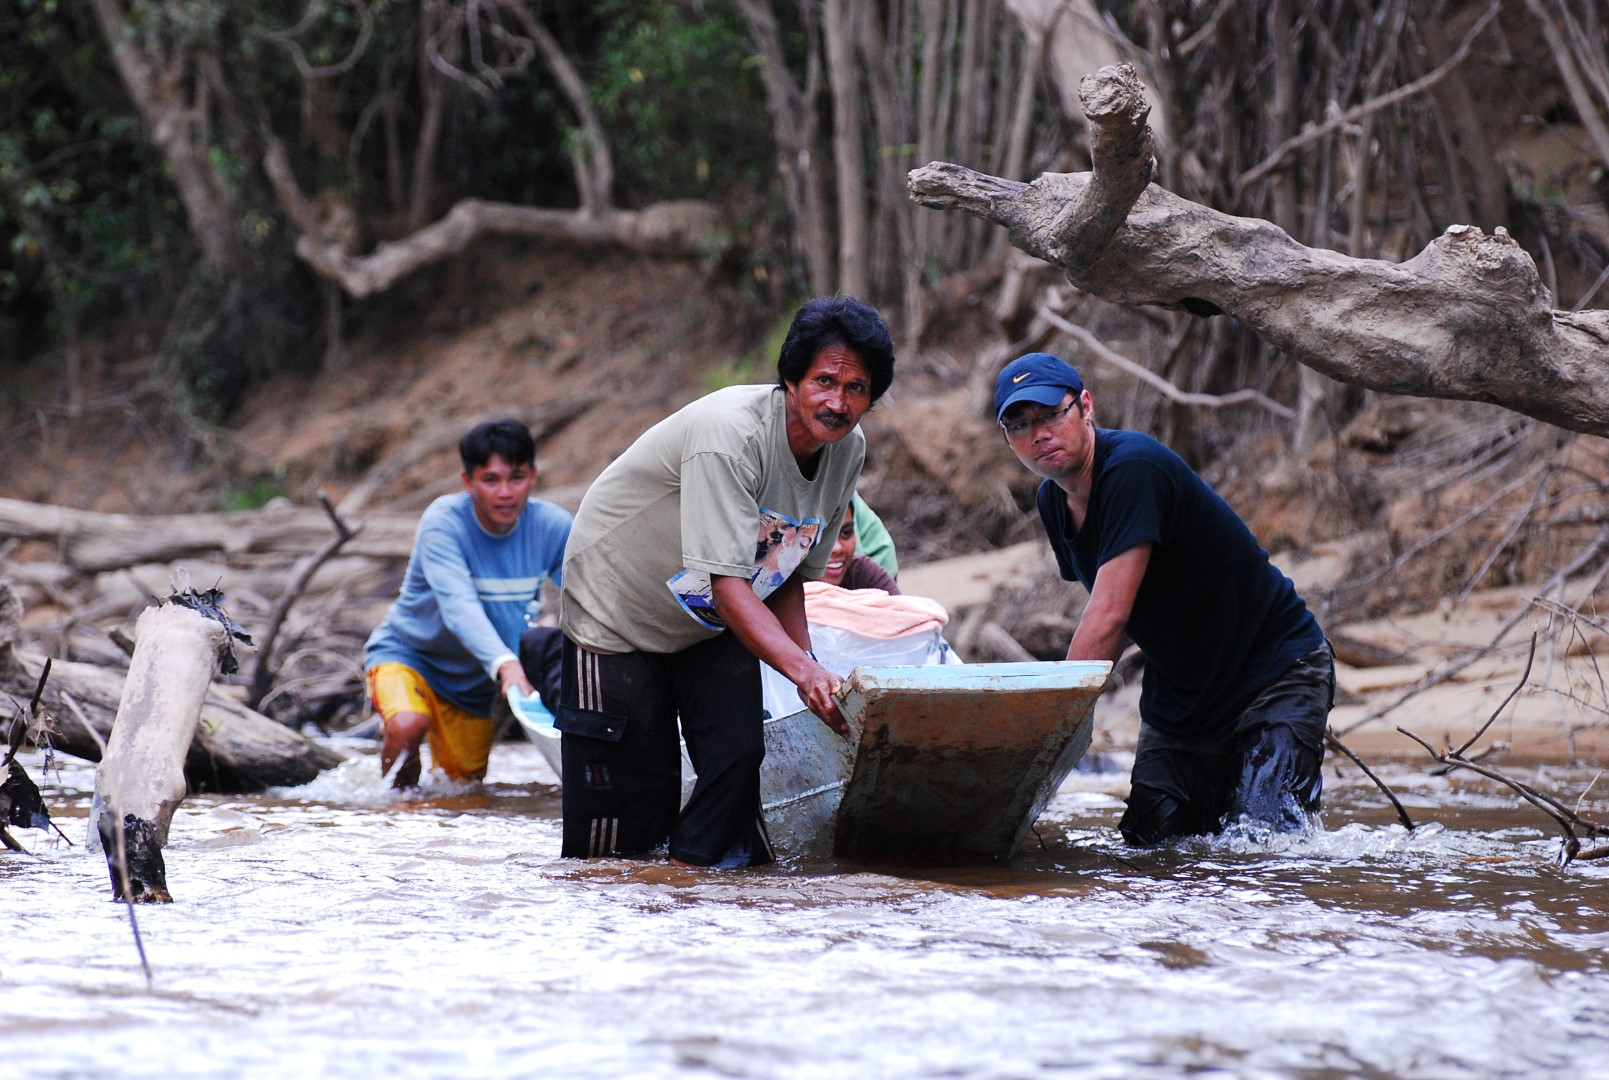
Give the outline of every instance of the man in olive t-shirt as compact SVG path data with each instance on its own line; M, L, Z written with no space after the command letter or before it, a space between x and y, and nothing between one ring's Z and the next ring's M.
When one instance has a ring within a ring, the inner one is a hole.
M791 679L809 709L840 734L848 731L833 698L842 681L812 657L803 599L803 579L820 579L865 459L859 420L892 382L894 356L889 332L875 309L853 299L828 297L809 301L796 315L779 356L777 385L730 387L697 400L650 429L600 475L581 503L566 551L561 624L565 634L562 692L555 722L563 737L564 857L647 853L668 840L671 860L697 866L743 866L772 859L759 811L759 766L764 754L759 659ZM699 779L684 807L680 808L680 733Z

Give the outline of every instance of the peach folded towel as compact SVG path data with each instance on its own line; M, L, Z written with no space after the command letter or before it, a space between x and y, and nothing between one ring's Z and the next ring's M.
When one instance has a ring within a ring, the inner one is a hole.
M892 595L879 589L848 590L819 581L805 581L804 586L807 618L810 623L834 627L871 638L887 640L919 632L940 630L948 620L946 609L935 600L919 596Z

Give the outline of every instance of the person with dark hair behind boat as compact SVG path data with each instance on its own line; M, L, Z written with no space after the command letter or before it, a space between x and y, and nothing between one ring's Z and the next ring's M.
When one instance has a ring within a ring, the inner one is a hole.
M833 546L821 579L829 584L852 590L867 589L880 589L892 595L900 595L900 589L894 578L880 564L869 557L858 553L857 508L852 506L844 515L834 538ZM854 499L859 502L858 494Z
M870 559L883 569L891 579L898 580L899 567L894 543L889 531L877 513L873 511L862 496L857 493L852 501L857 554Z

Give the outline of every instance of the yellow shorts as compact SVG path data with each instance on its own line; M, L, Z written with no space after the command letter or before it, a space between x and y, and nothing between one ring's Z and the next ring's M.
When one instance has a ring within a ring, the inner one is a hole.
M385 726L398 714L408 712L422 714L430 719L427 738L433 764L453 780L480 780L486 775L495 727L491 718L477 716L436 695L418 672L402 663L384 661L366 672L369 695Z

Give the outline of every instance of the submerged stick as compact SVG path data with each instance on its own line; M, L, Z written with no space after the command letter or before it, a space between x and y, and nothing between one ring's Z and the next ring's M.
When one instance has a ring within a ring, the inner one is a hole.
M1559 856L1559 865L1564 868L1581 853L1581 841L1578 830L1594 838L1609 836L1609 827L1588 820L1548 793L1465 756L1464 752L1492 725L1524 686L1530 674L1531 666L1529 662L1519 682L1478 732L1459 747L1438 753L1427 740L1399 726L1396 730L1420 745L1437 761L1451 768L1463 768L1507 786L1522 798L1553 819L1563 835L1563 843ZM1533 634L1531 651L1534 658L1535 638ZM1590 857L1600 857L1595 851Z
M1326 744L1344 755L1360 768L1365 775L1384 793L1395 809L1399 820L1405 829L1412 831L1415 827L1405 808L1394 793L1364 762L1358 755L1349 748L1327 727L1323 738Z

